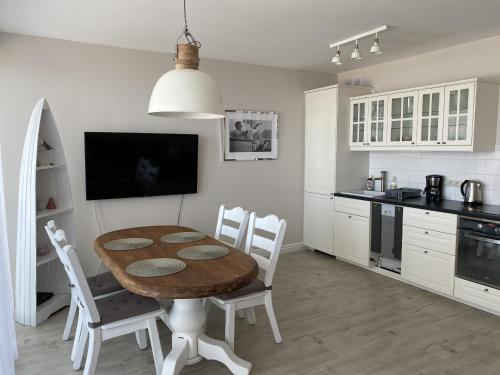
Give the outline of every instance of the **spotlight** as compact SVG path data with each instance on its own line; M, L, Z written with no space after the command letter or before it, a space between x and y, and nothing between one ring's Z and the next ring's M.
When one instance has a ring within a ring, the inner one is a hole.
M340 50L340 46L338 46L337 49L337 51L335 55L332 60L332 64L333 63L336 65L342 65L343 62L342 62Z
M370 53L373 54L382 54L382 50L380 46L379 41L378 34L375 34L375 38L374 42L371 47L370 49Z
M359 47L357 39L355 42L355 48L351 55L351 59L357 60L361 60L362 58L361 54L359 50Z

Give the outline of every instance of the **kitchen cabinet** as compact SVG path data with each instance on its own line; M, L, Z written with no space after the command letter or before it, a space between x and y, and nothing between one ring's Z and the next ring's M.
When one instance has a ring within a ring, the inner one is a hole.
M438 87L424 90L419 90L418 111L417 140L417 145L440 145L443 141L443 122L444 100L444 87Z
M351 117L351 133L355 128L355 123L358 129L357 142L349 141L351 151L409 150L418 151L476 151L487 152L495 150L499 92L499 85L480 81L474 78L466 80L443 83L362 96L351 99L351 112L353 103L366 103L366 121L363 141L359 136L359 116L356 124ZM387 104L385 133L385 139L373 138L372 104L369 104L377 98L387 97Z
M369 244L370 232L370 218L341 212L335 212L335 217L334 226L335 230L334 241L334 254L338 257L363 266L368 267L369 263L369 254L370 248Z
M405 207L403 213L403 225L425 229L430 231L434 231L452 234L452 235L456 235L457 229L457 222L458 218L457 215L448 213Z
M304 220L303 241L306 246L316 249L331 255L334 254L333 238L334 218L334 203L333 196L305 192L304 197Z
M418 101L418 92L414 91L407 92L388 95L389 107L389 136L387 141L387 145L414 145L415 143L417 131L416 132L417 124L417 113L416 109Z
M370 98L367 100L368 116L368 122L367 145L370 146L385 146L387 137L386 135L387 131L387 96L383 95Z
M365 87L349 87L334 85L305 92L305 158L304 181L304 208L303 241L306 246L333 255L334 221L334 204L333 193L338 190L361 185L366 177L365 174L368 169L368 156L350 152L349 145L349 103L351 97L369 93L372 89ZM361 112L357 106L357 122L366 121L366 106L362 105ZM364 127L362 137L366 137ZM339 159L343 163L336 163Z
M494 312L498 315L500 312L500 290L479 284L456 277L455 279L454 296L459 299L472 304L485 308Z
M366 131L367 113L366 108L367 110L366 100L353 100L351 103L351 119L350 132L351 130L350 145L352 146L363 145L367 145L367 136L368 132Z
M401 275L403 279L424 287L453 296L455 257L450 255L403 243L402 254Z
M443 138L444 144L453 145L472 145L473 119L473 110L475 91L475 85L471 83L462 84L447 86L445 90L445 124Z

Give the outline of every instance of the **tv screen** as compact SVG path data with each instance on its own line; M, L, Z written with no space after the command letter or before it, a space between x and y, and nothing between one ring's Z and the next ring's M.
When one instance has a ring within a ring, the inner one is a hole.
M85 152L86 200L93 200L196 193L197 187L198 135L184 134L113 133L104 132L84 132Z

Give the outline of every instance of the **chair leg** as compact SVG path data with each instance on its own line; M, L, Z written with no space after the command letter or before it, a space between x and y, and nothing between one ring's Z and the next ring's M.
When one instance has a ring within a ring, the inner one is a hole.
M94 375L98 359L100 349L101 345L101 332L100 328L96 328L98 329L93 329L89 330L89 342L87 356L84 370L82 375Z
M235 324L235 304L229 304L226 306L225 317L225 341L229 346L230 348L234 350L234 346Z
M253 325L257 324L256 323L255 312L254 307L250 307L244 310L247 318L248 324Z
M136 340L138 345L141 350L143 350L147 348L147 338L145 330L140 330L135 332Z
M71 361L74 361L82 333L83 319L83 314L79 307L78 309L78 313L77 326L74 339L72 351L71 356Z
M63 334L63 340L67 341L68 339L69 341L71 331L76 313L77 305L75 298L73 296L73 291L71 297L71 302L67 318L66 323Z
M208 318L211 308L212 303L211 302L209 298L204 298L202 302L202 306L204 307L206 318L202 328L202 332L206 332L208 322Z
M277 343L281 343L282 339L277 322L274 312L272 301L272 295L271 291L267 291L265 295L265 307L268 318L273 332L275 342Z
M76 344L76 349L74 345L75 353L73 361L73 368L74 370L78 370L81 368L83 356L87 340L88 334L88 327L84 324L87 323L82 321L81 324L81 332L77 342L76 340L74 344L75 346ZM79 316L83 315L81 311Z
M155 317L147 320L147 325L151 346L153 356L157 375L161 375L163 364L164 359L159 336Z

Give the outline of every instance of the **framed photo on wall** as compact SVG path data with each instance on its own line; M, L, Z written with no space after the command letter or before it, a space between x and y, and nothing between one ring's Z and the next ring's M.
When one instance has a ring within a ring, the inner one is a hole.
M225 119L223 132L224 138L224 160L276 160L278 157L278 112L267 112L243 110L227 110Z

